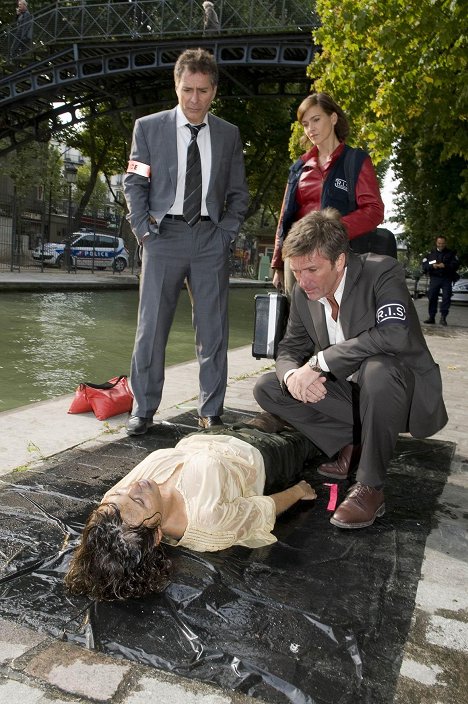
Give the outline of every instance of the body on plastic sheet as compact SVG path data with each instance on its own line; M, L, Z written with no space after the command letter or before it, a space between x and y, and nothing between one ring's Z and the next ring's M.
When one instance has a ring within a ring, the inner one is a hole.
M426 539L453 454L453 445L439 441L400 440L389 474L386 495L388 513L366 531L340 531L329 524L330 488L313 466L306 467L305 476L316 488L318 497L314 505L301 505L279 517L275 530L278 542L265 548L251 549L237 546L218 553L196 553L180 548L166 548L173 562L172 580L163 592L146 599L115 603L91 603L85 598L69 597L63 586L63 573L86 516L105 491L151 450L175 445L180 436L176 431L196 422L187 414L177 418L178 425L167 424L167 433L150 433L136 442L125 440L68 458L48 471L6 476L0 492L0 536L5 560L0 573L0 615L78 644L250 695L277 704L391 704L411 620ZM338 487L341 497L347 486Z

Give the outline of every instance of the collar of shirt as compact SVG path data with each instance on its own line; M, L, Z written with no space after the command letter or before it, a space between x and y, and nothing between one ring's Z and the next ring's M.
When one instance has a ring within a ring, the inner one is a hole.
M186 126L188 122L179 104L176 106L176 114L177 146L178 161L177 180L176 196L173 204L168 213L182 215L184 198L187 150L191 135L190 131ZM211 144L209 122L209 113L204 117L205 127L201 129L197 138L197 143L199 148L202 167L202 192L201 215L208 215L206 204L206 199L211 171Z
M332 317L332 309L327 297L323 297L318 300L324 307L327 327L329 339L331 344L335 344L344 340L345 339L343 333L340 320L340 313L339 311L337 321L334 321ZM334 294L334 297L341 310L341 304L345 283L347 271L347 267L345 267L343 276Z
M341 142L332 153L327 161L323 167L320 167L318 159L319 154L317 146L314 146L305 156L305 161L304 165L306 169L318 168L322 171L325 172L329 169L331 165L335 163L342 153L345 147L345 143Z

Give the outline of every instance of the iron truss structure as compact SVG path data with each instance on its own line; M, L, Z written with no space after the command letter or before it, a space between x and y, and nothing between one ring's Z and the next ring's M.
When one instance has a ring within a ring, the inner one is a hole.
M142 113L147 107L174 101L173 67L180 52L192 46L202 46L213 52L220 70L219 97L223 99L275 95L306 95L311 85L305 72L315 50L311 36L312 29L319 25L312 0L220 0L216 4L221 30L208 35L203 33L203 13L201 0L114 0L103 3L81 0L81 5L66 6L65 0L35 15L31 22L31 39L19 44L14 27L9 27L1 39L1 55L8 57L3 66L3 76L0 80L0 156L34 140L46 141L65 127L96 116L124 110Z

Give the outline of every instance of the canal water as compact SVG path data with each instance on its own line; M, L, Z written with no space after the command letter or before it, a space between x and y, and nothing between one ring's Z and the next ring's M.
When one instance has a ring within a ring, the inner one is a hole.
M101 383L114 376L129 373L137 319L138 291L107 290L90 292L2 293L0 299L0 412L72 392L81 381ZM230 349L250 344L252 340L255 294L265 292L261 289L232 288L230 292ZM167 366L193 360L195 355L190 302L186 291L182 291L168 344L166 359Z

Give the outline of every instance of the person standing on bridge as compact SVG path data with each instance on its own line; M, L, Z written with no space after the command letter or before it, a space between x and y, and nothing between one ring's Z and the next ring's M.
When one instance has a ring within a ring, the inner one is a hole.
M243 147L238 128L208 112L217 90L218 70L213 56L206 50L198 48L185 50L175 63L174 76L178 104L175 108L143 117L135 122L128 171L124 180L124 189L129 211L127 218L142 249L142 270L138 324L131 368L131 384L135 399L127 430L128 435L140 435L146 432L160 403L164 380L165 349L180 292L186 279L192 299L197 358L199 362L199 427L220 426L227 381L229 263L230 250L247 211L249 197L245 174Z
M289 294L295 281L289 269L289 263L282 260L282 246L293 223L299 220L307 213L329 207L337 209L342 216L353 250L360 254L367 251L367 242L363 248L364 241L359 242L359 237L374 230L383 220L384 208L375 171L370 158L363 150L352 148L344 144L349 132L349 124L343 111L327 93L316 93L306 97L297 108L297 119L305 130L300 144L305 148L312 143L312 147L291 166L275 238L275 246L271 265L274 270L273 285ZM350 173L354 184L353 193L348 196L347 167L345 160L350 164Z
M16 11L17 17L17 22L15 30L14 29L15 34L11 52L13 57L18 56L27 51L30 46L32 38L32 16L28 9L28 5L26 0L18 0Z
M203 2L204 16L204 35L219 33L220 29L220 24L218 16L214 8L214 4L210 0L206 0Z

